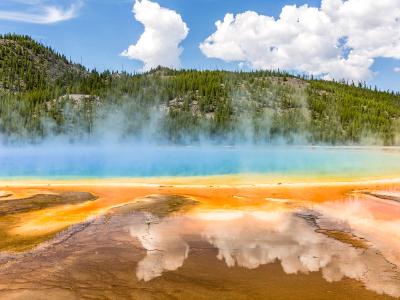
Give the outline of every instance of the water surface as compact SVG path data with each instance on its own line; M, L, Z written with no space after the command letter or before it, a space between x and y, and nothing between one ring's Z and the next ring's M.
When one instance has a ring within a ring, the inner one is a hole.
M385 150L374 148L365 149L359 148L299 147L251 147L195 146L191 147L175 146L134 146L130 145L108 146L97 146L48 145L46 146L8 147L0 147L0 178L37 177L44 178L131 177L190 176L200 176L248 173L259 173L273 175L322 176L357 176L364 175L375 176L400 174L400 151L395 149Z
M237 186L226 177L215 178L206 176L237 174L251 182L247 174L262 174L277 178L281 176L313 177L400 177L400 153L397 149L305 147L218 147L137 146L125 145L101 147L87 146L52 146L0 148L0 177L7 181L0 191L0 248L0 299L46 299L50 294L53 299L352 299L387 299L400 298L400 181L320 182L316 185L282 182L266 185L249 184ZM153 184L103 179L90 181L82 178L110 178L150 177ZM24 186L24 180L13 186L8 180L28 177L43 180ZM162 184L161 176L175 177L171 184ZM57 182L59 178L79 178L75 181ZM190 178L182 184L184 176L205 176Z
M351 299L390 299L400 297L400 207L396 201L384 201L380 198L359 194L340 200L313 204L301 203L288 199L269 199L264 207L245 207L208 209L198 205L183 196L151 195L138 202L115 208L105 215L71 227L63 236L38 249L12 256L0 255L0 297L6 299L42 299L50 294L55 299L169 299L173 298L190 299ZM191 205L182 210L186 198Z

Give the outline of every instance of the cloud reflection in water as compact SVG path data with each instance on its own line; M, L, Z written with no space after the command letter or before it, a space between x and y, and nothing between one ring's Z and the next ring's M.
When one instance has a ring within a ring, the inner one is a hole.
M362 282L367 289L400 298L400 286L399 267L388 261L376 245L372 245L366 249L362 247L356 248L349 244L316 232L316 228L295 212L275 211L213 211L159 219L148 214L143 215L130 229L131 235L139 240L147 253L146 257L137 266L137 278L147 281L162 275L163 271L173 271L182 266L189 253L189 246L184 236L196 234L218 250L217 258L224 261L229 267L237 266L251 269L279 261L287 274L307 273L321 271L324 279L330 282L338 281L346 277ZM327 206L326 212L339 213L331 206ZM330 215L324 215L323 220L330 219ZM355 213L355 218L360 217ZM351 224L350 220L345 221Z

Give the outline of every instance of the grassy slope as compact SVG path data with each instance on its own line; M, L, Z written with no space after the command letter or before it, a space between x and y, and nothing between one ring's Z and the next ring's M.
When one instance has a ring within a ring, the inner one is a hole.
M236 73L220 71L200 71L190 70L176 71L164 68L158 68L148 73L137 75L119 73L88 71L81 66L70 62L63 56L25 36L8 35L0 37L0 132L3 137L25 138L32 140L50 135L64 134L74 138L97 135L107 127L117 131L117 137L145 135L174 142L189 142L198 140L203 137L229 141L273 142L282 139L289 142L304 142L338 144L381 144L390 145L399 144L400 95L392 93L373 90L365 87L296 77L280 72L267 72Z

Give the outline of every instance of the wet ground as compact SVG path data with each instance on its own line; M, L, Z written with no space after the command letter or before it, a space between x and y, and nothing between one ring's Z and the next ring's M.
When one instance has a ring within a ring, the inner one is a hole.
M116 205L106 212L77 223L54 235L44 239L38 246L19 252L2 251L0 255L0 299L137 299L366 299L392 299L400 296L400 219L399 192L392 190L372 190L347 193L345 197L331 201L307 202L281 197L264 197L265 205L250 205L244 196L237 191L232 199L239 201L242 205L204 205L205 198L172 194L152 194L128 203ZM70 205L82 205L98 200L94 194L68 193L52 194L64 209ZM18 209L43 198L38 196L19 197ZM10 211L10 202L2 205ZM71 194L77 196L74 203L70 198ZM24 216L25 211L14 214Z

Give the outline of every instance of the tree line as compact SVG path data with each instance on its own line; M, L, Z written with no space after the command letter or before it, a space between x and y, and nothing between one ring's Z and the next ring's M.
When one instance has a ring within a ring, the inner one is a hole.
M0 134L4 140L11 141L15 140L38 141L47 137L62 135L72 139L81 139L112 132L120 138L147 137L177 143L187 143L210 139L217 142L286 143L341 144L375 144L394 145L400 143L400 93L383 91L361 84L327 81L276 71L231 72L223 71L173 70L159 67L146 73L134 74L119 72L89 70L78 64L74 64L64 56L36 42L29 37L9 34L0 36Z

